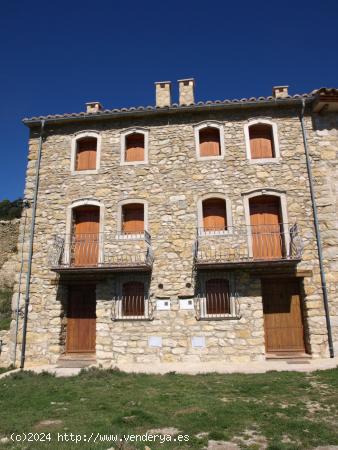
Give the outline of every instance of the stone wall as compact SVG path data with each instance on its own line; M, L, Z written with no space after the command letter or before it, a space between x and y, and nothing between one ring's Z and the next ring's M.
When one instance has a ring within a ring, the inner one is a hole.
M195 278L193 268L193 248L196 237L198 200L205 194L220 193L231 201L231 213L234 226L245 226L243 197L256 189L271 189L286 195L289 224L298 223L304 243L304 255L298 269L312 271L313 276L304 278L304 313L308 335L308 347L314 357L327 355L327 341L311 203L299 114L286 108L234 112L178 113L174 116L125 118L91 123L88 128L100 132L102 137L101 162L99 174L70 174L71 140L75 133L86 130L83 125L47 126L48 133L43 146L37 213L27 343L27 363L34 364L56 361L63 349L67 287L60 285L57 275L50 271L48 255L55 234L63 235L66 231L67 208L75 201L81 199L95 199L105 206L104 228L116 233L118 220L118 203L130 198L148 201L149 227L155 259L150 284L150 299L169 298L171 302L171 311L154 311L154 321L138 322L111 321L111 312L114 283L118 282L119 274L109 277L97 284L97 361L107 366L122 361L207 361L213 359L228 361L246 361L264 358L264 336L260 278L244 270L237 273L238 297L242 317L226 321L197 321L193 311L178 310L179 297L193 297L195 292ZM257 164L247 160L243 129L248 120L268 116L277 123L281 158L268 164ZM224 127L225 158L217 161L196 161L193 125L204 120L219 120ZM120 133L130 127L137 126L149 129L149 165L120 166ZM25 197L31 199L33 194L34 168L38 145L38 135L33 130L31 138ZM306 122L312 152L318 152L324 136L313 129L311 116L306 116ZM205 348L192 348L191 342L192 336L205 338ZM162 348L153 348L148 345L150 336L162 337ZM326 268L336 266L334 253L327 247L333 261L326 260ZM320 199L330 183L318 183ZM330 297L332 312L337 311L337 299ZM336 239L336 231L331 238Z
M334 113L319 115L314 116L312 124L313 130L309 135L310 152L311 152L314 170L313 171L317 201L320 227L322 239L325 270L330 306L330 312L335 353L338 356L338 116Z

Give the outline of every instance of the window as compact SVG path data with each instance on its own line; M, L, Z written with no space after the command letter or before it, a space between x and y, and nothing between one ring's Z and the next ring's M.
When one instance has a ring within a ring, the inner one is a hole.
M139 317L139 316L143 317L145 314L145 290L143 282L134 281L130 281L124 283L122 287L122 316L127 317L134 316Z
M143 233L145 228L144 227L144 204L133 203L129 203L122 206L122 230L121 230L123 234L136 234Z
M224 133L223 126L219 122L213 121L207 121L195 126L195 133L196 155L198 160L220 159L224 157Z
M273 133L272 126L267 124L257 124L249 127L250 145L251 155L251 159L255 159L274 158L275 156L273 137Z
M86 137L77 140L76 151L75 170L77 171L92 170L96 170L97 148L97 139L93 137Z
M255 163L278 163L280 155L277 128L277 124L269 119L255 119L244 125L244 130L247 158Z
M220 133L218 128L209 127L199 130L200 155L201 157L212 156L220 156L221 154L220 137Z
M121 164L125 165L129 165L142 164L148 163L148 130L140 128L134 128L126 131L121 134Z
M126 136L125 149L125 162L140 161L144 161L145 145L145 138L144 134L137 133L133 133Z
M203 228L204 232L216 232L223 231L227 230L227 218L226 203L225 199L219 198L209 198L202 201L203 221Z
M205 284L206 304L205 302L206 312L207 315L221 315L230 314L230 305L229 288L229 284L228 280L222 279L208 279Z

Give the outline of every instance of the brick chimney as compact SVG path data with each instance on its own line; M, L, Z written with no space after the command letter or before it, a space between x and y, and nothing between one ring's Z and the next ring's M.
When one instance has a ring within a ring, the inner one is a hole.
M157 107L166 107L171 106L171 82L169 81L162 81L160 82L155 82L155 86L156 104Z
M104 109L101 103L99 102L89 102L87 103L86 104L86 112L89 113L94 113Z
M187 78L189 79L184 79L178 80L179 86L179 104L182 105L187 105L194 104L194 89L195 83L193 78Z
M273 97L277 98L275 99L286 98L288 95L288 87L290 86L285 85L283 86L274 86L272 91Z

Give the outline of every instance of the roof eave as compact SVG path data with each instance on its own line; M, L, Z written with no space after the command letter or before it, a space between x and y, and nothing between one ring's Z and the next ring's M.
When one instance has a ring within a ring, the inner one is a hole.
M214 102L181 106L175 105L160 108L156 107L146 107L141 109L133 108L126 110L106 110L93 113L77 113L60 116L45 116L26 118L21 121L30 128L38 126L43 119L46 123L52 124L89 121L107 120L107 119L136 116L163 115L167 114L204 111L228 109L241 109L263 107L288 106L298 104L304 99L306 103L310 103L314 100L312 96L299 96L290 98L248 101L233 101L214 103Z

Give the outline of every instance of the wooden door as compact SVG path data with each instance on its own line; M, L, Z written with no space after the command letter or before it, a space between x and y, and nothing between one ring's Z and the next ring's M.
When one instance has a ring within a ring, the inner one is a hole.
M144 233L144 204L128 204L123 206L123 233L127 234Z
M122 301L122 312L123 316L144 316L145 308L145 296L144 283L140 282L127 282L123 284Z
M91 286L75 287L71 287L69 291L67 321L67 341L66 346L67 352L74 353L82 353L95 352L96 338L96 297L95 286Z
M203 201L203 223L204 231L218 231L227 230L226 209L225 199L214 198L208 199Z
M250 137L251 159L274 158L274 153L273 136L272 129L271 125L261 124L251 126L249 130Z
M87 267L96 266L98 262L99 248L99 207L93 206L87 206L85 207L81 207L74 210L74 232L72 240L72 264L75 266L82 266Z
M250 200L250 215L251 225L252 247L253 257L256 259L278 259L282 257L283 253L283 236L281 232L283 226L281 222L280 206L280 202L279 198L271 196L261 196L259 197L255 197Z
M291 352L305 352L304 335L302 311L301 299L299 283L298 279L262 279L262 285L263 307L264 317L265 341L266 351L270 353Z
M210 279L206 281L205 289L206 291L206 314L230 314L229 284L227 280L223 279Z

